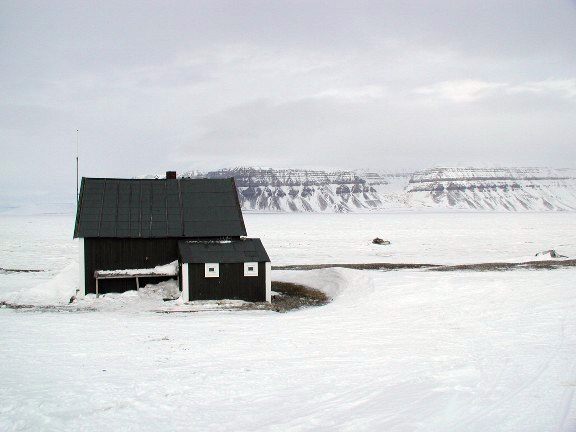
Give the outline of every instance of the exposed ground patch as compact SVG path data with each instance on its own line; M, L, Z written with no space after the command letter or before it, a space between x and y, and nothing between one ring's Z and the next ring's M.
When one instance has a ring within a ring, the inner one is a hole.
M42 272L45 270L37 269L12 269L0 268L0 274L20 273L33 273Z
M520 263L501 263L497 262L493 263L487 263L463 265L459 265L441 266L429 269L432 271L505 271L519 269L532 269L536 270L545 269L553 269L576 266L576 259L572 259L568 260L561 260L555 261L551 260L543 261L535 261Z
M358 264L319 264L297 265L272 266L272 270L312 270L337 267L340 268L344 268L362 270L388 270L411 269L416 269L438 267L438 265L430 264L395 263L360 263Z
M41 305L21 304L17 304L4 301L0 301L0 308L4 308L11 309L27 311L40 312L83 312L96 311L96 309L92 307L79 307L76 305Z
M505 271L519 269L552 269L576 266L576 259L570 259L568 260L557 260L533 261L517 263L509 263L503 262L451 265L423 264L418 263L414 264L392 263L370 263L348 264L321 264L299 265L273 266L272 270L311 270L329 268L346 268L360 270L379 270L386 271L408 269L422 269L432 271Z
M329 303L331 299L321 291L302 285L293 283L272 281L272 290L278 294L272 297L272 302L269 308L277 312L286 312L304 307L321 306Z
M283 313L303 308L322 306L330 302L331 298L321 291L304 285L294 283L284 282L272 281L272 291L277 295L273 295L271 303L263 302L247 302L237 306L225 306L221 308L210 309L211 311L224 310L222 311L245 310L271 310L277 312ZM207 310L200 310L178 311L179 312L202 312ZM171 313L171 311L162 311L162 313Z

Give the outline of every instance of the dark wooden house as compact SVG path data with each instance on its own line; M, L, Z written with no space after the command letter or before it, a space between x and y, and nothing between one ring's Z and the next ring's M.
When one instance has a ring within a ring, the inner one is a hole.
M118 292L135 289L153 280L157 281L174 276L151 270L157 266L161 266L177 261L177 275L183 301L215 299L239 299L249 301L271 301L270 260L260 240L248 238L233 179L176 179L175 173L168 172L166 179L128 179L82 178L76 218L74 237L79 238L80 272L79 295Z
M270 260L260 240L252 238L240 238L242 239L208 241L202 240L183 240L178 242L181 280L184 301L188 301L187 292L190 299L242 299L248 301L259 301L270 300L266 291L267 281L270 277Z

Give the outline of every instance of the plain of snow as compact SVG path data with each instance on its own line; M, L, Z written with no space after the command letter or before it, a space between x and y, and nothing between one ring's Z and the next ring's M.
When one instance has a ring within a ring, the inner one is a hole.
M299 282L324 290L335 299L329 305L283 314L267 311L213 311L167 314L154 312L161 301L152 288L98 299L96 311L0 309L0 430L97 430L332 431L576 431L576 271L571 268L561 270L493 272L449 272L407 271L385 272L332 269L303 272L274 270L272 279ZM274 264L337 262L423 262L452 263L522 260L548 248L572 257L576 256L576 221L568 214L465 214L453 213L420 215L399 213L374 215L246 215L249 235L262 238ZM0 273L0 300L18 297L50 302L42 291L64 289L74 284L77 249L71 238L73 218L56 216L0 217L0 267L6 269L34 268L47 270L40 273ZM391 246L372 246L369 241L377 236L390 240Z
M521 262L537 259L534 254L545 250L554 249L559 253L570 257L576 257L576 216L572 213L489 213L447 212L435 213L398 212L381 214L249 214L245 216L250 237L261 237L274 265L291 264L389 262L406 263L457 264L506 261ZM389 246L374 245L370 243L376 236L392 242Z

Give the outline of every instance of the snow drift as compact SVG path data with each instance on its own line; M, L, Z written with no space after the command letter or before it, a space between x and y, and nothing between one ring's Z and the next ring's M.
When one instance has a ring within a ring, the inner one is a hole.
M16 293L9 294L5 300L9 303L19 305L59 305L68 304L72 296L75 296L78 285L78 262L71 262L53 278L47 281Z

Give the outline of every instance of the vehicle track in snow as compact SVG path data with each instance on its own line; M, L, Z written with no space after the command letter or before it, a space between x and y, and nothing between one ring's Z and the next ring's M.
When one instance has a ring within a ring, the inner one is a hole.
M558 429L559 432L567 431L567 424L576 393L576 359L572 362L572 366L570 369L570 378L571 382L565 384L567 387L564 392L562 399L563 399L561 407L559 424Z
M559 353L564 343L564 323L562 323L559 341L548 357L544 360L533 374L520 386L488 406L481 409L460 421L455 422L450 425L448 430L466 430L465 428L473 425L477 422L487 417L496 410L528 389L539 380ZM496 387L497 386L493 386L492 390Z

